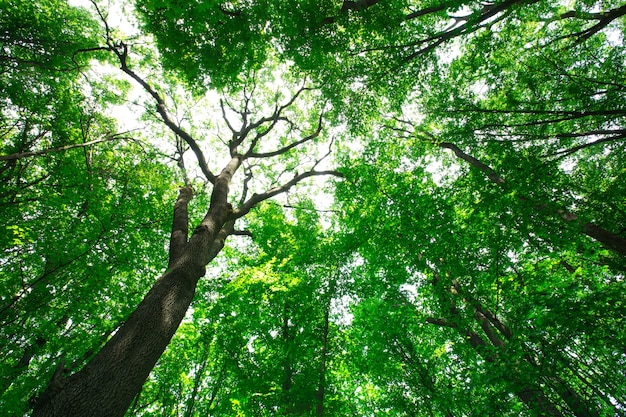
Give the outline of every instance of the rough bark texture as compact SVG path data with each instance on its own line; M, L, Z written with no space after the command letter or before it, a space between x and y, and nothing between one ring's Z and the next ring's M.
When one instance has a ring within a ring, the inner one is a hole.
M158 359L165 349L183 317L193 297L198 275L179 266L162 276L126 322L95 357L79 372L73 375L55 387L50 387L39 400L34 410L33 416L112 416L123 416L135 396L142 386Z
M52 416L77 417L81 416L102 417L122 417L141 388L179 326L194 296L197 282L205 273L205 266L218 251L212 250L221 228L225 224L229 213L226 201L230 179L239 165L238 158L229 164L217 179L212 196L212 203L204 219L194 232L190 240L186 242L186 225L181 221L187 217L186 205L191 197L191 190L182 189L176 204L171 245L174 249L169 269L155 284L128 319L98 353L82 370L66 379L53 378L52 382L36 402L33 413L33 417Z

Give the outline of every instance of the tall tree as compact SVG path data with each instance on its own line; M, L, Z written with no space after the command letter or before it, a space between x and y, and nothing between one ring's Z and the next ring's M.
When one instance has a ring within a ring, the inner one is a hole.
M113 15L94 0L87 11L59 1L31 2L8 0L0 4L1 194L0 215L7 233L0 235L2 271L0 318L3 340L0 406L10 414L24 413L28 397L36 396L34 415L149 415L155 412L190 415L364 415L621 415L624 410L624 197L624 3L619 1L550 2L541 0L462 1L285 1L225 2L137 0L138 35L129 37L109 23ZM283 197L311 176L341 175L324 164L331 148L340 150L346 182L336 189L338 216L319 228L310 202ZM288 213L263 202L277 196ZM124 114L114 109L131 100Z
M92 352L86 353L90 360L78 371L66 377L66 371L74 367L61 355L48 387L34 402L34 415L123 415L172 337L193 298L197 282L205 273L205 267L221 250L227 237L235 232L235 221L244 216L260 202L285 192L305 178L338 173L315 170L328 152L328 146L318 151L322 138L324 107L316 103L315 93L305 84L290 91L283 90L268 96L274 107L264 106L267 99L258 97L263 87L256 85L257 77L263 77L263 72L253 72L239 102L240 108L226 99L221 102L222 123L230 132L230 138L224 142L226 161L220 172L214 173L195 138L173 120L164 97L153 84L140 77L130 65L131 56L125 43L113 40L114 34L104 20L105 45L70 49L68 59L94 51L113 55L124 72L148 94L161 120L179 140L178 165L184 168L184 154L187 148L191 148L201 174L210 186L210 196L201 218L190 237L188 231L188 206L193 196L192 186L189 182L179 191L175 206L169 248L168 268L139 304L119 327L109 329L113 334L91 358ZM39 251L46 265L42 278L28 278L24 284L31 288L49 286L50 274L69 261L55 259L52 254ZM32 298L29 288L15 291L14 301L8 300L4 310L13 313L16 301ZM98 237L87 237L88 246L77 255L63 254L73 260L92 250L104 252L98 243ZM21 245L27 235L21 224L10 223L15 236L8 246ZM23 159L44 155L46 151L26 153L21 150L21 154L13 153L6 157L8 166ZM231 180L242 166L246 174L235 197L230 196ZM301 172L281 181L281 171L288 167L298 160ZM19 363L28 364L33 348L27 346ZM120 233L123 229L107 223L102 232ZM64 316L55 322L60 332L67 326L68 318ZM44 338L34 337L31 343L35 348L46 342ZM33 19L40 19L43 15L41 10L30 9ZM310 157L309 162L293 157L304 152ZM45 42L49 39L36 33L28 35ZM71 147L61 146L49 150L63 152ZM305 95L313 104L307 107L302 105ZM261 175L270 171L272 165L279 170L272 175ZM250 114L267 111L267 115L254 118ZM109 273L120 274L111 263ZM56 52L44 46L44 50L54 56ZM26 314L37 312L31 305ZM26 126L23 133L30 133L31 126ZM114 186L114 179L110 177L106 179ZM10 315L8 323L18 319ZM64 110L57 105L54 110L60 112ZM31 62L23 64L28 71ZM61 116L71 117L66 110ZM69 14L74 9L65 7ZM292 95L283 99L285 92ZM83 142L92 142L88 136ZM122 181L132 181L132 176ZM270 140L277 133L280 137ZM78 211L78 219L84 215ZM306 107L308 114L301 113ZM273 159L271 164L263 161Z

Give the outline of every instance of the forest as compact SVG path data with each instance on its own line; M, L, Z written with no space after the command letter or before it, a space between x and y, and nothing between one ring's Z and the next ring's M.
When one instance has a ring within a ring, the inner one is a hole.
M295 416L328 417L626 417L626 1L611 0L0 0L0 415L44 417L205 416L244 417Z

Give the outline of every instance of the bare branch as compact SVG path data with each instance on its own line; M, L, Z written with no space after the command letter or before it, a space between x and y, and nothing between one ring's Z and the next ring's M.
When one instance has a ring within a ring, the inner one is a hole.
M440 318L428 317L424 320L428 323L443 327L457 328L458 326L457 324L453 322L449 322L449 321L443 318Z
M535 3L539 0L506 0L499 4L486 4L478 13L477 19L472 19L472 15L453 18L455 20L452 24L442 31L432 36L399 47L407 47L425 45L407 56L402 60L406 62L410 61L421 55L433 50L440 45L448 41L465 34L472 33L484 27L482 24L498 14L502 14L496 21L504 18L509 8L518 3ZM465 22L459 26L459 21Z
M10 155L0 155L0 160L14 160L34 156L39 156L44 155L49 153L53 153L60 152L76 148L82 148L90 146L95 144L117 140L129 140L130 138L121 135L124 134L119 134L117 135L109 136L104 138L98 139L83 143L69 145L52 148L36 151L32 151L9 154Z
M563 39L573 37L577 38L576 42L580 42L588 39L606 27L614 20L626 15L626 5L621 6L621 7L604 12L587 14L583 17L580 13L574 12L569 12L561 15L561 18L575 17L587 20L598 20L598 23L586 29L579 32L562 36L557 39Z
M321 213L337 213L341 212L339 210L329 209L319 209L314 207L312 208L307 207L303 206L297 206L289 204L283 204L282 206L283 208L292 209L302 210L307 211L311 211Z
M317 160L313 165L312 169L314 169L325 159L332 153L332 147L334 143L335 139L335 137L333 136L330 141L328 151Z
M222 111L222 115L223 119L226 123L229 129L233 134L234 135L238 135L239 133L231 124L226 115L225 109L224 106L224 100L220 98L220 106ZM231 106L226 103L229 107L233 110ZM245 124L245 119L244 122Z
M245 158L251 155L261 139L274 129L278 122L283 121L290 123L288 118L282 116L282 112L293 104L300 95L305 91L312 90L304 85L284 104L279 106L277 102L272 115L263 117L254 122L248 122L249 106L249 98L246 96L245 107L243 112L238 111L229 106L232 110L241 115L242 119L242 125L240 130L235 129L233 125L227 119L223 102L221 102L222 112L223 117L232 133L233 137L228 144L231 156L237 155L237 149L246 139L251 132L267 123L271 123L265 130L257 134L252 140L245 154Z
M245 215L254 207L263 201L267 200L279 194L286 192L295 185L307 178L315 176L322 176L329 175L341 178L345 177L339 172L334 170L318 171L311 170L297 175L291 180L281 186L275 187L261 194L254 194L231 215L234 220Z
M571 148L564 150L558 151L546 156L558 156L558 158L562 158L570 155L580 150L600 144L608 142L612 142L618 140L626 138L626 132L622 131L622 133L618 135L607 137L575 146ZM591 132L587 134L592 134Z
M439 12L444 10L449 7L450 7L451 3L442 3L435 6L429 7L415 11L410 13L405 16L405 20L411 20L426 15Z
M464 152L457 146L451 143L446 142L442 142L438 144L438 146L445 149L449 149L453 151L458 158L464 160L485 173L491 181L501 186L505 183L505 180L498 175L493 169L479 160L469 155Z
M262 132L258 133L252 140L244 157L249 158L252 152L257 145L260 140L273 130L273 129L279 121L284 121L289 122L289 119L279 116L274 115L269 118L265 118L261 119L264 123L258 123L255 128L259 127L263 124L271 121L270 126ZM246 138L242 136L239 142L240 143ZM247 134L251 129L245 129Z
M207 165L206 159L196 141L193 137L174 122L169 115L166 107L165 102L158 92L151 87L148 83L132 70L128 66L127 62L128 52L128 46L122 42L115 44L109 40L110 49L117 55L121 65L121 70L133 79L149 94L153 97L157 104L157 111L161 117L166 126L187 143L191 148L196 156L200 167L202 171L210 183L215 183L216 178Z
M283 154L296 147L302 144L312 140L318 137L322 129L323 112L319 117L318 124L315 132L301 139L286 146L281 148L274 151L261 153L251 152L252 146L250 152L245 155L247 157L252 157L261 158L272 157Z

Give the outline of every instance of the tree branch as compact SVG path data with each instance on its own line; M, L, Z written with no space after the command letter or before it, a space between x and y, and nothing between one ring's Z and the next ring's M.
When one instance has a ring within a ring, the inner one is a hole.
M189 186L180 188L178 197L174 207L174 214L170 239L168 268L171 268L179 258L183 251L187 243L188 237L188 204L193 197L193 189Z
M558 158L562 158L572 154L580 150L597 145L603 143L610 142L626 138L626 131L622 131L623 133L614 136L602 138L592 142L589 142L575 146L571 148L555 152L546 156L558 156ZM586 134L592 134L591 132Z
M157 104L156 108L166 126L187 143L193 151L196 156L200 167L207 180L214 185L216 178L207 165L206 159L197 143L193 137L185 131L172 120L169 115L163 98L149 84L127 66L128 46L120 41L116 46L110 41L110 48L117 56L121 65L121 70L135 80L138 84L142 86L145 91L153 97Z
M623 238L595 224L589 222L580 225L580 231L600 243L607 248L623 256L626 256L626 239ZM477 159L470 156L459 150L459 154L455 153L459 158L465 160L475 167L486 173L489 179L504 189L508 183L501 177L496 174L494 170ZM559 215L565 222L578 221L578 216L568 211L552 208L552 212ZM527 202L532 201L532 198L519 194L516 197L518 201L523 201ZM438 145L442 147L454 150L455 146L444 142ZM534 205L539 209L548 206L544 203Z
M479 160L465 153L457 146L451 143L447 142L442 142L438 144L438 146L445 149L449 149L453 151L458 158L463 160L469 163L469 164L485 173L491 181L501 186L505 184L505 180L499 176L497 174L493 169Z
M271 152L255 153L257 152L250 152L245 155L247 157L253 157L257 158L272 157L277 156L283 154L296 147L302 144L314 139L318 137L322 129L322 125L323 113L321 113L319 117L318 124L316 129L314 133L303 138L284 147Z
M46 149L45 150L33 151L22 152L5 155L0 155L0 160L15 160L27 157L44 155L49 153L53 153L60 152L76 148L81 148L104 142L128 139L127 137L123 137L121 133L117 135L110 136L83 143L69 145Z
M311 170L297 175L291 180L281 186L273 188L261 194L254 194L231 215L234 220L245 215L254 207L263 201L267 200L277 195L288 191L292 187L303 180L310 177L319 176L330 175L342 178L345 177L340 172L332 170L324 171L315 171Z
M598 20L598 23L582 31L575 33L563 36L557 39L573 37L577 38L577 43L588 39L606 27L614 20L626 15L626 5L605 12L589 14L586 20ZM576 12L569 12L560 16L572 17L582 18L580 14Z
M312 90L304 85L283 105L279 106L277 103L272 115L268 117L263 117L257 121L249 124L248 126L243 125L241 130L238 134L238 139L230 146L237 147L242 143L250 132L266 123L271 122L271 125L264 131L256 135L245 153L246 157L253 152L260 139L269 133L279 121L289 121L289 119L281 115L283 111L292 105L303 92Z

